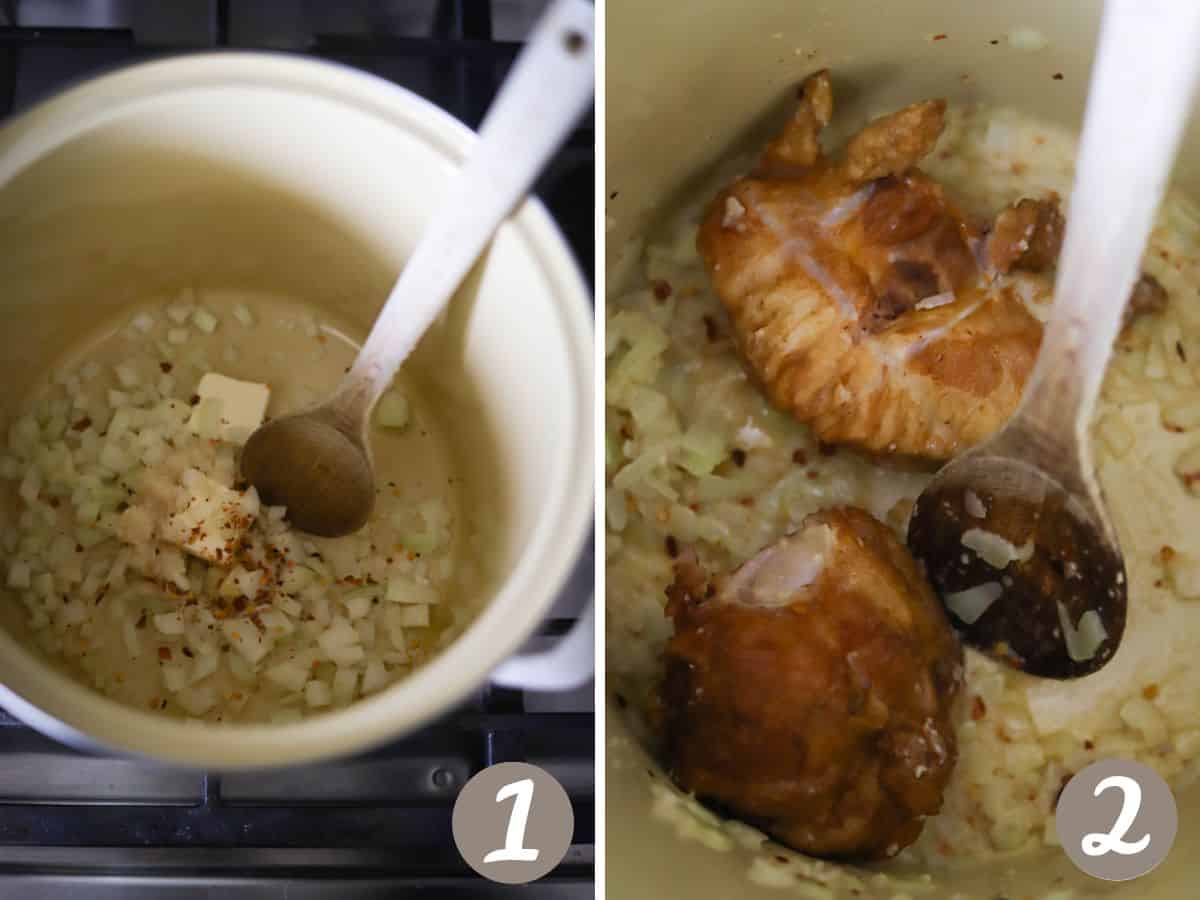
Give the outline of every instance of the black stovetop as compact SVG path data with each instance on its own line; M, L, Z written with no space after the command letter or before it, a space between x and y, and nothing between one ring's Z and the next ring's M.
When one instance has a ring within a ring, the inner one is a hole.
M571 851L556 871L522 893L532 898L591 898L594 867L593 701L591 686L565 695L541 695L486 688L460 709L424 730L366 756L334 763L250 775L189 772L111 756L84 756L47 740L0 711L0 897L166 898L223 896L310 898L502 896L514 890L477 879L456 854L450 832L450 812L459 789L472 774L495 762L521 760L540 765L561 780L574 804L576 831ZM345 63L389 79L435 102L474 128L545 0L188 0L168 3L151 0L0 0L0 117L21 110L65 86L111 68L176 53L225 47L282 50ZM558 156L537 187L571 244L586 276L593 275L594 137L590 117ZM546 644L569 627L589 593L591 559L581 560L577 575L534 644Z

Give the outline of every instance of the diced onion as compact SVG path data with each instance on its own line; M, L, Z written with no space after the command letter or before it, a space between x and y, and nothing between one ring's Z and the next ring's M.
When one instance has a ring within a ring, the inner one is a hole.
M386 669L381 662L372 659L367 665L364 672L362 684L362 690L364 694L372 693L386 686L388 678Z
M392 429L403 429L409 422L409 406L407 398L397 390L393 389L384 394L377 407L376 420L381 427Z
M959 592L946 594L944 598L947 608L960 620L968 625L973 625L982 617L1003 592L1001 584L994 582L987 582Z
M1084 612L1075 626L1071 625L1068 612L1060 600L1057 605L1059 619L1064 641L1069 657L1077 663L1092 659L1107 637L1107 632L1097 611L1090 609Z
M192 314L191 319L194 325L202 332L206 334L211 334L216 330L218 323L218 319L209 311L201 307L196 309Z
M332 693L329 685L320 681L313 680L308 682L304 688L306 704L310 707L322 707L330 705L332 701Z
M1012 562L1024 562L1031 558L1033 551L1033 541L1027 542L1019 548L1001 536L979 528L972 528L963 533L961 540L963 546L974 551L986 564L995 569L1003 569Z

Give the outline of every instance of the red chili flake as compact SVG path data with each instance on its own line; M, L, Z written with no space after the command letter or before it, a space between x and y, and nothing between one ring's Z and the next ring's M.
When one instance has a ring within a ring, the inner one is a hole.
M744 466L746 461L746 452L740 448L734 448L731 454L731 458L734 464L740 468Z
M1145 699L1149 701L1155 700L1159 694L1159 686L1153 683L1148 685L1143 689L1142 694Z
M982 697L975 695L972 700L971 715L972 720L977 721L982 720L986 715L987 709Z
M1083 745L1085 750L1090 751L1094 749L1094 742L1089 739L1084 741Z
M84 548L81 544L77 544L75 548L75 553L80 553L84 552Z
M993 39L989 41L990 46L991 45L997 45L1001 42L997 39Z
M651 280L651 285L655 298L660 301L664 301L670 297L672 293L672 286L666 280L658 279Z
M1176 341L1175 347L1178 357L1182 362L1187 363L1187 358L1185 349L1181 341Z
M191 658L195 657L193 651L186 646L182 648L182 652L185 657Z
M679 552L678 540L672 535L668 535L665 539L665 550L669 557L676 558Z
M158 649L158 656L160 660L169 661L172 657L172 653L170 648L166 646L160 646Z
M135 625L136 629L145 629L147 622L147 614L144 610Z
M939 41L947 39L948 35L944 33L940 33L933 36L932 40Z
M92 422L90 418L85 416L73 424L72 428L77 432L82 432L91 426Z
M706 335L709 341L714 342L720 338L720 332L716 321L710 316L705 315L703 319Z
M244 597L240 596L234 600L233 605L237 612L242 612L246 607L246 600Z
M810 480L815 480L820 476L815 470L811 470L806 473L806 477Z
M836 453L837 449L835 445L820 441L818 444L818 452L823 456L832 456Z
M793 452L792 459L793 463L797 465L805 465L807 462L807 453L802 449L797 449Z
M1057 72L1051 77L1055 80L1059 80L1060 81L1064 79L1063 73Z
M189 399L189 404L193 406L197 405L200 401L199 395L193 394Z
M160 370L165 374L169 374L173 369L173 365L170 363L165 361L160 363Z
M614 693L614 699L616 704L620 709L624 709L628 707L628 700L622 693Z
M60 507L61 503L60 499L56 497L51 497L47 504L53 509L57 509Z

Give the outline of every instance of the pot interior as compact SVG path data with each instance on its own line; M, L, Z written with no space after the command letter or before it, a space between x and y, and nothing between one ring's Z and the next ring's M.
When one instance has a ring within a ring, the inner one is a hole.
M852 0L845 3L701 0L687 6L687 29L679 29L679 8L613 0L608 4L607 141L607 255L609 296L625 291L645 239L682 205L697 201L697 184L710 184L716 164L760 147L792 111L797 83L820 67L832 69L836 95L835 131L854 131L870 117L928 97L1014 108L1033 117L1078 131L1101 4L1089 1L1048 4L957 5L918 1L882 5ZM655 786L667 777L642 744L638 727L615 702L608 703L608 883L610 896L786 896L771 887L770 851L714 844L703 827L682 817L666 822ZM1126 885L1108 885L1080 874L1057 848L939 872L902 872L909 883L873 884L871 869L858 871L869 883L862 896L1049 897L1103 896L1184 898L1194 891L1189 873L1200 844L1200 793L1186 777L1174 785L1179 805L1179 833L1169 858L1151 874ZM1175 172L1175 186L1194 199L1200 196L1200 116L1193 115ZM1021 29L1033 29L1047 44L1037 51L1019 49ZM809 884L797 896L843 896ZM780 888L789 882L781 875L772 882Z
M466 144L464 130L418 99L335 68L269 58L227 55L141 67L83 87L15 122L3 136L10 156L28 157L0 189L0 237L3 241L0 358L5 426L33 383L67 351L120 319L128 305L194 288L266 292L299 300L331 315L355 341L362 339L448 185ZM483 611L465 635L425 667L376 697L296 727L300 745L270 738L271 727L225 726L197 743L166 718L114 709L97 695L83 695L14 648L20 664L2 676L7 686L53 716L118 747L205 765L249 765L287 761L356 749L415 726L468 692L536 626L578 553L589 483L580 467L587 443L580 397L588 391L586 304L566 251L541 210L527 208L498 238L406 367L447 435L467 530L481 536L468 550L474 585L459 601ZM5 603L3 625L17 646L26 644L21 605ZM61 141L56 133L73 128L72 114L91 108L108 114ZM124 716L136 716L135 730L113 724ZM169 76L185 84L158 90L155 85Z

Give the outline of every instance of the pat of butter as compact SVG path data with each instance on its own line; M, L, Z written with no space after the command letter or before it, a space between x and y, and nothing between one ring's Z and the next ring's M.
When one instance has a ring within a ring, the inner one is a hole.
M202 377L196 392L199 400L188 422L188 428L198 436L242 445L263 422L270 395L270 388L263 384L241 381L211 372Z
M161 532L163 539L179 546L190 554L221 566L231 566L243 539L260 510L260 501L253 486L241 492L226 488L194 468L183 473L180 498L175 512L168 516Z

